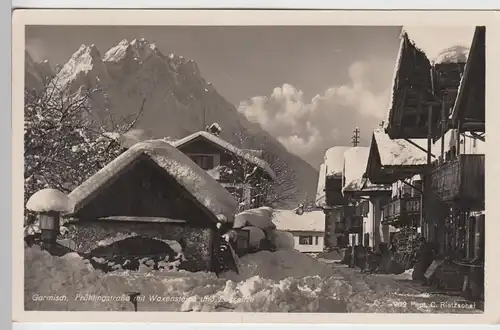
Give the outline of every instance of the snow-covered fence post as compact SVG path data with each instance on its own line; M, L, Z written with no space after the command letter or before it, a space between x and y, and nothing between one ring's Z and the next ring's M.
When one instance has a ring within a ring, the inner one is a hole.
M74 205L70 198L59 190L47 188L48 189L43 189L37 192L30 197L26 205L27 209L38 214L40 226L41 234L42 247L49 249L55 244L58 235L60 231L60 219L62 213L70 213L73 209Z

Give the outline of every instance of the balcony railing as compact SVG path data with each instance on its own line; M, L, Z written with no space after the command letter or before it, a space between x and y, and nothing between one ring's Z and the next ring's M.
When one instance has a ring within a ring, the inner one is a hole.
M457 158L441 165L434 170L432 174L432 190L440 196L442 200L447 201L459 200L467 204L467 206L473 208L477 206L480 210L484 205L485 185L484 181L485 165L484 163L485 159L485 154L473 154L469 155L461 155Z
M406 223L411 223L413 219L413 221L417 221L420 215L420 197L402 197L404 198L397 199L391 202L383 207L383 212L384 222L389 224L397 222Z

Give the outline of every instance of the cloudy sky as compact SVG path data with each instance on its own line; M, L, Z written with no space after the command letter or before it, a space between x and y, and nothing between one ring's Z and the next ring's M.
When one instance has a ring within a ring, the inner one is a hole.
M45 26L41 27L28 27L26 31L26 47L35 60L49 59L52 64L65 63L71 55L82 44L95 44L102 54L123 39L145 38L149 41L154 41L163 53L172 52L194 60L198 65L205 79L211 81L216 89L252 121L257 121L289 149L317 168L322 160L326 149L336 145L350 145L353 129L358 126L361 132L361 145L368 145L372 129L377 127L386 114L389 98L389 90L398 48L401 27L175 27L67 27ZM415 31L421 35L429 35L429 31ZM445 32L458 34L456 30Z

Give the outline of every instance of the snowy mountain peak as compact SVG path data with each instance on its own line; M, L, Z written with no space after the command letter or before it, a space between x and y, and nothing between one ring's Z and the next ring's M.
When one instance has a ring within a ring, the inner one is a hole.
M96 46L92 44L91 46L81 45L79 49L73 54L69 60L60 70L55 77L54 80L56 84L63 88L70 86L77 86L95 84L95 82L88 75L92 73L97 76L96 71L102 71L103 64L101 58L100 53Z
M134 39L130 42L126 39L123 40L115 46L110 49L105 55L103 59L104 62L113 63L117 63L124 60L128 59L132 60L136 62L144 62L148 60L151 56L156 55L162 57L155 43L149 43L144 37L139 39Z
M94 93L89 101L96 120L107 117L107 113L113 113L117 120L134 117L144 103L144 112L137 124L137 129L146 129L155 137L169 136L173 139L179 139L205 128L207 122L217 123L225 129L220 133L221 138L236 145L241 144L240 135L249 136L251 143L246 148L264 150L276 160L288 165L292 170L285 181L295 186L300 193L296 198L315 194L318 173L308 164L296 156L290 154L280 142L263 130L258 124L250 123L228 102L218 93L212 84L204 79L195 61L169 52L167 56L163 56L154 42L148 42L144 37L131 40L123 39L101 56L95 45L82 45L59 71L53 80L69 96L77 94L91 86L98 86L99 90ZM44 87L38 70L34 70L33 61L26 57L26 86Z

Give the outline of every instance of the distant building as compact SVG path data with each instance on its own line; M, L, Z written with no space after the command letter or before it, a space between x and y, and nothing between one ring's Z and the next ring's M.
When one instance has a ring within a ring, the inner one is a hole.
M350 240L351 246L354 242L377 249L381 243L385 244L389 243L390 235L390 229L388 225L382 224L382 207L390 196L391 186L384 184L373 184L365 175L370 148L366 147L354 147L344 152L344 179L342 191L343 195L349 199L354 208L353 212L346 219L346 225Z
M259 207L263 205L263 197L259 192L259 187L276 179L276 175L268 163L261 158L263 151L241 149L229 143L218 136L206 131L199 131L174 142L170 143L188 156L200 167L207 172L224 187L235 196L239 203L243 205L247 208Z
M322 211L305 212L299 215L292 210L276 210L273 216L273 222L278 230L290 232L294 237L295 245L295 249L304 253L316 253L323 252L324 247L325 219Z

